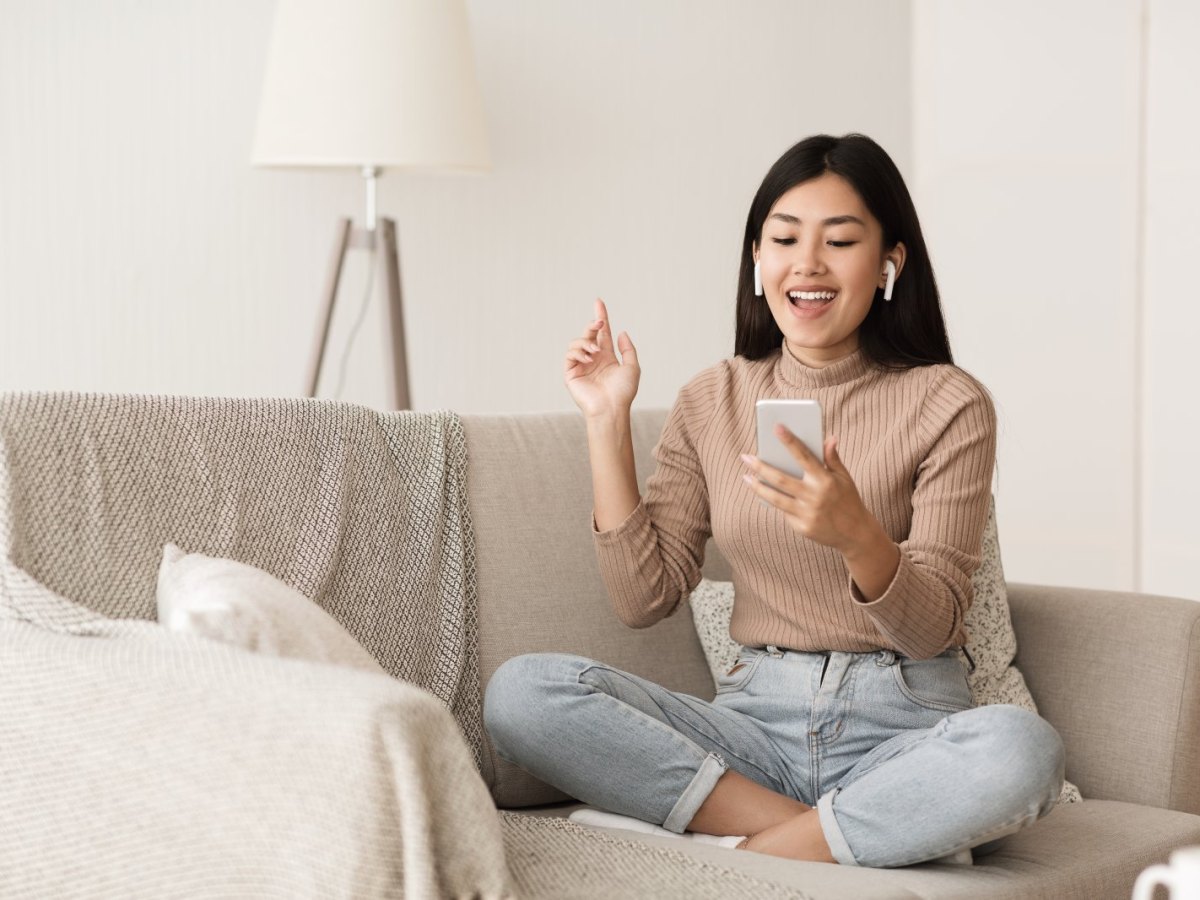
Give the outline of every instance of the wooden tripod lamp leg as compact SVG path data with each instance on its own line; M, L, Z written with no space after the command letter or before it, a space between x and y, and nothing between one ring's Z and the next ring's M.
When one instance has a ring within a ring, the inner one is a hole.
M392 341L393 385L393 402L396 410L405 410L410 407L409 386L402 304L402 296L397 246L397 233L395 221L389 218L382 218L378 222L386 281L388 317Z
M337 235L323 302L319 315L318 330L309 368L308 387L307 396L316 398L323 360L326 350L340 278L352 232L352 221L348 218L342 218L339 222Z

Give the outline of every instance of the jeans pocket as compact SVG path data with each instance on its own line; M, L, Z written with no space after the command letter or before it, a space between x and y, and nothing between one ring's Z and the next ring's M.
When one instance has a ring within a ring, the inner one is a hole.
M742 689L750 680L765 655L765 651L760 649L743 647L739 653L734 665L726 672L720 674L717 678L716 693L722 693Z
M928 709L947 712L956 712L971 708L974 704L963 664L957 656L942 656L921 660L901 658L891 667L898 687L902 694L913 703Z

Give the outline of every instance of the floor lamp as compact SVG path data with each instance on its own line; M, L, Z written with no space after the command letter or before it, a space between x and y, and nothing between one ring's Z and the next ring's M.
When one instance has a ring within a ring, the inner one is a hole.
M393 402L396 409L409 408L409 386L396 224L393 219L376 217L376 180L385 170L434 171L484 171L490 167L487 138L472 53L464 0L279 0L273 25L252 156L253 165L310 169L347 168L361 172L367 184L366 225L356 228L348 217L339 223L307 379L308 396L315 396L326 352L342 269L351 248L375 248L383 270L391 341Z

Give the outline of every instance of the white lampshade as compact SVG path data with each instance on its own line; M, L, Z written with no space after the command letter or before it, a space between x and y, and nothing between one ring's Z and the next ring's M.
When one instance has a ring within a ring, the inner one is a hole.
M338 166L476 171L490 168L486 130L463 0L278 0L268 58L252 156L254 165L297 167Z

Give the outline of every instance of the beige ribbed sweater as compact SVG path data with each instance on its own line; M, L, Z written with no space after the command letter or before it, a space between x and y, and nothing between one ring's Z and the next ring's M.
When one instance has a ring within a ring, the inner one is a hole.
M888 648L913 658L926 658L966 641L963 617L972 600L971 577L980 562L982 535L988 512L995 450L995 412L987 392L964 371L945 364L892 372L875 367L859 352L821 369L806 367L785 346L758 362L735 357L704 370L682 389L654 452L657 464L640 503L620 526L594 534L600 568L618 617L632 627L646 627L673 613L700 580L705 545L710 534L732 567L736 598L730 628L732 638L744 645L861 652ZM867 603L851 580L841 554L795 533L778 511L761 503L741 478L746 470L738 456L756 453L755 400L767 398L814 398L822 404L825 434L838 436L838 451L867 506L902 551L898 572L883 596Z

